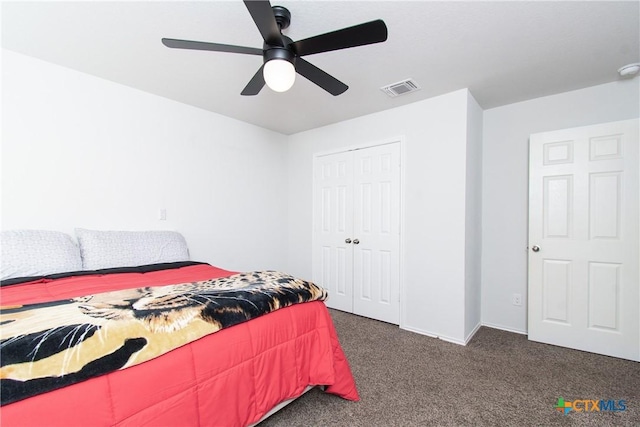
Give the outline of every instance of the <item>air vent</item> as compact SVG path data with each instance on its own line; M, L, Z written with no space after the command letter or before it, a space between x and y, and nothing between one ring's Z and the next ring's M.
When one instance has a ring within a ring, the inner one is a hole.
M386 86L379 88L384 92L391 97L396 97L402 95L419 90L420 88L414 80L410 79L407 79L402 81Z

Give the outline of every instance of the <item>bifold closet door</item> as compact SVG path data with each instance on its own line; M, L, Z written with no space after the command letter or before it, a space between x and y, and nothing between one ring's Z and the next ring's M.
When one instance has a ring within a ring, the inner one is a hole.
M399 266L400 234L400 148L398 142L318 157L315 164L314 242L314 279L329 290L330 295L327 306L399 325L399 289L400 273Z
M354 195L353 247L354 255L353 277L354 301L354 313L399 325L399 257L400 191L399 167L400 161L399 144L387 144L354 151L353 189Z
M313 275L313 280L328 290L329 297L325 304L329 307L353 313L353 252L350 237L353 227L353 178L352 151L323 156L316 158L314 166L314 220Z

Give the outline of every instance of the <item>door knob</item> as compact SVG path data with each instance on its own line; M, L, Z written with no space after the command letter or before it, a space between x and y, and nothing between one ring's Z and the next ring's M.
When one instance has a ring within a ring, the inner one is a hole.
M353 245L354 244L356 245L360 243L358 239L354 239L353 241Z
M350 244L352 242L350 238L346 238L348 239L345 239L345 243Z
M540 248L539 246L535 245L532 247L532 251L535 252L539 252Z

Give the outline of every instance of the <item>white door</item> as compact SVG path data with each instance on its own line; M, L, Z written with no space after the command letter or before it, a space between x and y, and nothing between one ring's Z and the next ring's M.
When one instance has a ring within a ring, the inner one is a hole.
M353 227L353 169L351 152L344 152L315 158L314 164L314 199L313 235L314 239L313 248L313 281L328 289L329 297L326 303L329 307L353 313L353 253L351 240Z
M399 144L388 144L354 151L354 223L353 234L354 266L353 278L354 286L354 313L399 325L399 256L400 194L399 169L400 161Z
M317 157L314 162L314 223L313 280L329 290L327 306L399 325L399 306L400 188L400 148L398 142Z
M638 119L532 135L530 139L529 268L529 285L528 336L532 340L633 360L640 360L639 225L639 194Z

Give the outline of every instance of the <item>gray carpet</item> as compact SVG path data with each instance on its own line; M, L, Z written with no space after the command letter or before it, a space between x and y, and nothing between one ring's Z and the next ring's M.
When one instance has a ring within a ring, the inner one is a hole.
M286 426L552 426L558 425L640 426L640 363L532 342L523 335L482 327L466 347L401 330L396 326L337 311L331 310L340 341L350 363L361 398L361 402L350 402L314 389L262 423L259 427ZM559 397L569 401L580 399L626 400L627 410L615 412L571 412L565 416L554 408Z

